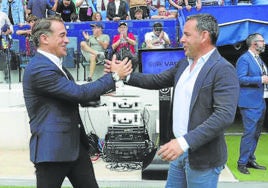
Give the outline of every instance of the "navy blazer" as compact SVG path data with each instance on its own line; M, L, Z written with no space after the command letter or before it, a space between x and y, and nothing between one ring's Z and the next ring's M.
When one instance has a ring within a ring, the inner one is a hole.
M238 105L239 107L250 108L257 108L261 106L265 102L263 97L264 87L262 83L262 72L260 68L255 59L249 51L248 51L242 55L238 60L236 66L237 74L239 79L240 85L240 92Z
M184 137L189 145L189 163L192 168L199 169L205 169L220 166L225 164L227 160L227 150L224 135L224 131L233 121L235 117L239 92L239 85L234 66L228 62L219 54L218 50L215 50L200 71L193 89L193 93L190 106L188 129L188 133ZM131 85L151 89L158 89L175 86L183 72L188 65L188 62L185 58L172 68L162 73L154 75L150 74L133 73L128 83ZM172 121L172 113L171 115L171 123Z
M80 85L76 84L70 74L67 72L69 80L57 66L46 57L39 53L37 53L31 60L25 70L23 80L23 90L25 102L30 121L31 138L30 141L30 158L32 162L36 163L40 162L73 161L78 158L80 144L80 140L88 150L88 143L84 127L79 114L79 103L84 103L96 99L101 95L115 87L111 74L107 74L96 81L91 83Z

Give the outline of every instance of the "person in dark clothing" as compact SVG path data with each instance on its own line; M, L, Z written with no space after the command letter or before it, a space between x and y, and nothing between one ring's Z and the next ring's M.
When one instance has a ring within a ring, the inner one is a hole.
M128 16L127 11L127 3L125 1L121 0L116 0L109 2L107 6L107 20L117 21L122 20L126 20ZM119 6L116 5L118 4Z
M69 0L63 0L59 2L58 3L58 4L56 12L60 14L62 19L64 19L62 20L66 22L70 22L72 21L71 16L74 13L76 13L75 5L73 1Z

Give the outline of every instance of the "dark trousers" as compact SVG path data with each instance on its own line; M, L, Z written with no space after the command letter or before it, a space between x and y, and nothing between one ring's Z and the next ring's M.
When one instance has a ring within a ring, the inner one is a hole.
M88 154L88 152L84 147L80 145L80 149L79 156L77 160L72 162L44 162L35 164L36 172L37 184L37 188L60 188L66 176L69 179L74 188L98 188L98 185L96 181L92 163Z
M242 116L243 125L244 129L244 132L241 138L240 149L240 154L238 162L239 165L245 165L249 162L257 160L254 154L256 149L261 132L265 116L266 106L265 102L263 102L263 106L262 104L259 108L241 108L240 106L240 112Z
M88 8L80 8L79 13L79 20L82 21L92 21L92 15L90 16L87 15L87 12Z

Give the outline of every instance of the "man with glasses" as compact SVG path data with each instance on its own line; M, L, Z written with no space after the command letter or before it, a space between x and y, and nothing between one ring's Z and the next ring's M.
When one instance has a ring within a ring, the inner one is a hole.
M238 162L238 169L241 173L246 174L250 174L248 168L260 169L261 170L266 170L266 167L260 165L256 162L256 158L254 154L257 146L265 116L266 106L265 100L266 96L266 88L268 83L267 68L264 63L260 58L260 54L265 51L265 44L264 39L262 35L258 33L255 33L248 36L246 42L249 48L247 52L242 55L238 60L236 65L237 73L239 79L240 85L240 93L238 105L242 118L244 128L244 132L241 139L240 148L240 154Z
M145 34L145 38L146 48L153 49L160 49L165 48L170 45L170 41L169 37L167 33L163 31L163 27L161 23L155 23L153 26L153 31Z

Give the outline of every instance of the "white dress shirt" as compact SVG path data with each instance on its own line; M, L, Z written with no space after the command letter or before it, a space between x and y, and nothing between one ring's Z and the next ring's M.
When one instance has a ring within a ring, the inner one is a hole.
M65 71L63 70L62 65L62 60L63 60L62 58L58 58L58 57L52 54L39 49L37 49L37 53L38 52L50 59L64 74L68 80L68 77Z
M191 101L193 90L195 83L200 71L208 59L215 49L215 48L209 52L198 59L197 63L191 71L190 70L191 64L192 66L193 61L192 59L188 59L189 64L188 66L184 71L179 79L175 88L174 96L173 111L173 131L174 135L177 139L183 151L187 151L189 149L189 145L188 144L184 138L183 135L187 134L188 130L188 124L190 115L189 113Z

